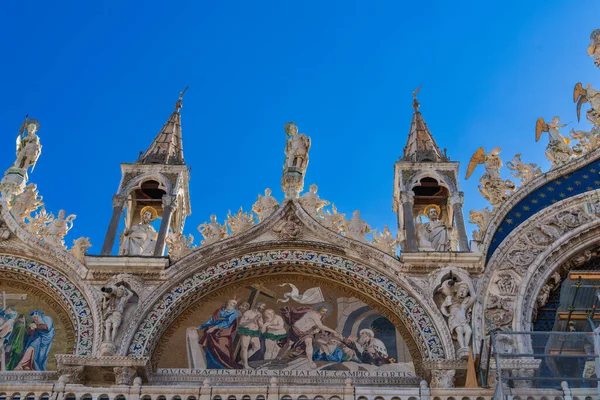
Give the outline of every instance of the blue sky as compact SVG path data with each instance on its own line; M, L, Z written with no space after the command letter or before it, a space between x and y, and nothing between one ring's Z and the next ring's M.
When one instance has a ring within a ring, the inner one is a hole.
M578 81L600 87L600 73L586 53L591 31L600 27L600 7L597 1L466 1L456 2L350 1L166 2L153 0L144 2L11 2L3 5L0 78L0 169L7 169L14 161L14 141L25 113L39 120L43 152L30 180L36 183L49 211L64 209L78 216L66 242L83 235L92 238L90 253L99 253L111 212L112 198L120 180L120 162L131 162L147 147L170 114L180 90L189 85L182 112L185 159L192 168L191 191L193 213L184 230L201 239L195 228L214 212L221 221L229 210L249 209L259 193L269 186L281 201L280 181L285 139L283 124L292 120L313 139L306 185L318 183L320 196L333 202L347 215L357 208L373 227L396 226L392 211L393 165L403 151L412 114L412 91L421 84L421 111L436 140L452 159L461 162L461 179L471 155L478 148L502 147L504 162L521 152L523 159L549 169L544 154L547 137L537 144L534 139L535 119L560 115L570 128L587 128L586 123L577 124L571 92ZM469 181L460 181L465 195L465 212L487 205L476 189L482 166Z

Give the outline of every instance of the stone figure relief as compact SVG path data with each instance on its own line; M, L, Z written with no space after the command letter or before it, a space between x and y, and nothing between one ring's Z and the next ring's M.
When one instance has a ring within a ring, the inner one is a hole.
M10 212L19 224L23 225L26 218L30 218L31 213L43 205L42 196L39 195L36 184L32 183L28 183L23 192L13 198Z
M298 129L295 123L290 122L285 125L285 131L287 136L285 153L286 157L284 169L295 168L303 173L305 172L309 161L308 154L311 144L310 137L304 134L298 134Z
M594 62L597 67L600 68L600 29L596 29L591 33L590 38L590 44L587 50L587 55L594 57Z
M101 350L102 355L112 355L116 349L115 342L120 327L123 321L123 318L128 301L133 297L134 293L121 283L116 285L106 286L101 288L102 296L102 317L104 330L103 339Z
M191 234L187 237L181 233L169 232L166 238L167 250L169 256L172 260L176 261L188 255L193 251L192 247L194 238Z
M538 310L546 305L552 292L557 289L560 285L562 280L559 272L555 271L550 277L547 282L543 285L540 291L536 300L533 312L533 320L535 320Z
M494 209L502 204L513 192L516 186L511 180L500 178L500 168L504 164L498 155L502 148L496 147L486 154L483 148L479 148L472 156L467 168L466 179L470 177L477 165L483 164L485 168L486 172L480 179L479 191L486 200L488 200Z
M36 133L39 128L39 123L36 119L30 118L25 121L22 126L17 137L16 158L13 168L17 168L26 171L31 167L33 169L41 153L42 146L41 146L39 138Z
M457 353L458 357L462 359L468 358L472 331L470 324L470 311L475 301L475 297L471 295L471 289L469 284L464 281L457 282L453 279L447 279L441 285L439 292L443 295L444 299L440 307L440 310L444 316L448 318L448 326L454 340L456 340L459 346Z
M542 132L548 132L549 136L549 142L546 148L546 157L552 164L552 169L556 168L565 164L569 161L574 154L574 152L569 145L571 140L560 134L559 129L566 126L566 124L560 124L560 117L555 116L550 122L546 123L543 118L539 118L536 122L536 142L540 140Z
M493 213L487 207L481 210L471 210L469 214L469 222L474 224L478 226L479 230L475 230L472 234L473 240L477 241L482 242L485 236L485 234Z
M227 228L225 224L222 225L217 222L217 218L214 214L210 216L210 223L203 223L198 226L198 230L205 239L201 241L201 245L209 245L216 242L228 237Z
M318 186L315 184L311 184L309 188L309 192L304 193L299 199L298 201L307 213L313 217L313 218L318 219L322 209L326 206L329 205L329 201L320 199L320 198L317 194Z
M508 169L511 170L511 176L521 180L521 186L523 186L538 176L542 175L541 167L539 167L534 163L524 163L521 159L521 154L516 154L512 160L506 163Z
M51 220L49 224L45 226L41 229L41 235L45 242L46 243L54 247L58 247L66 249L64 238L69 231L73 226L73 221L77 216L73 214L66 216L65 210L60 210L56 218Z
M228 211L227 218L225 222L228 227L229 225L230 236L234 236L238 234L242 233L250 229L254 226L255 221L253 216L249 213L243 211L241 206L236 214L231 214L231 211Z
M258 195L257 201L252 205L252 211L257 214L258 222L261 222L276 211L279 206L278 201L270 194L272 193L271 189L267 188L264 196Z
M400 244L403 240L403 238L397 237L393 237L388 227L384 225L384 230L380 233L373 230L373 239L372 243L380 250L390 255L395 256Z
M302 228L299 220L296 215L288 215L285 220L279 223L278 226L274 227L273 230L281 240L292 240L299 239L302 234Z
M341 228L345 235L345 236L364 243L369 243L365 236L366 234L371 233L371 229L369 225L364 220L360 219L360 210L355 210L351 219L347 221L345 221Z
M452 228L447 226L440 218L441 211L440 207L434 204L427 205L423 212L425 214L429 221L425 223L418 224L417 229L417 235L418 249L421 251L430 251L443 252L451 250L451 242Z
M587 110L586 117L590 123L596 127L600 127L600 92L594 89L591 84L585 84L585 89L580 81L574 88L573 99L576 104L577 102L577 117L579 122L580 118L581 106L589 101L590 105L590 109Z
M509 273L498 274L496 281L495 282L498 288L499 293L502 295L512 295L516 294L518 287L517 283L513 275Z
M86 237L80 237L80 238L73 240L73 245L69 252L72 255L79 261L83 264L85 263L85 254L87 253L88 249L92 247L90 240Z
M503 328L511 325L514 315L514 304L511 299L496 295L490 294L488 298L488 303L486 307L486 315L490 320L492 324L495 328ZM486 334L488 333L489 325L485 323Z
M157 210L150 206L144 206L140 212L141 220L138 224L129 229L126 228L122 235L120 250L120 255L135 256L148 256L153 254L158 234L150 223L155 220L158 216Z

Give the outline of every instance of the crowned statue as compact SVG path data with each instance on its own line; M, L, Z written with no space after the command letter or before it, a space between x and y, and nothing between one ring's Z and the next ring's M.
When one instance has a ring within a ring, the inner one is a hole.
M148 256L152 255L156 244L156 240L158 235L154 228L150 223L156 219L158 215L157 210L150 206L144 206L140 212L141 220L138 224L129 229L125 229L125 231L123 232L119 255L138 256Z
M431 204L426 206L423 213L428 218L429 222L423 223L418 226L417 233L418 248L422 251L435 251L442 252L451 250L451 238L452 240L451 229L444 222L440 220L441 208L437 205Z

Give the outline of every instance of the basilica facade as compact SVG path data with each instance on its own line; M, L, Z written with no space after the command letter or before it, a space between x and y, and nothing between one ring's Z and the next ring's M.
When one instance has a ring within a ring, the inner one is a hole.
M478 149L468 163L466 177L479 176L479 193L490 203L487 208L465 212L459 181L459 164L439 148L422 115L416 89L413 98L414 111L404 152L395 164L392 209L397 215L397 227L372 227L357 211L345 214L319 195L317 185L304 186L312 139L291 122L285 124L282 144L285 154L281 183L285 198L276 199L268 188L249 209L215 217L197 227L202 239L199 243L182 233L191 209L189 190L190 169L184 160L181 118L183 91L172 113L146 151L134 162L121 164L122 180L112 199L112 214L99 255L88 253L91 243L86 237L64 240L75 221L75 215L47 210L30 173L41 154L40 122L28 117L18 132L16 159L3 161L8 166L0 183L0 400L97 400L375 400L520 398L525 399L598 399L596 364L599 352L596 310L600 277L600 93L590 84L577 83L574 88L574 111L584 127L567 133L559 119L532 118L531 138L547 141L545 152L553 167L547 172L517 156L503 164L500 148ZM593 31L588 53L600 69L600 30ZM464 223L466 218L479 229L469 234Z

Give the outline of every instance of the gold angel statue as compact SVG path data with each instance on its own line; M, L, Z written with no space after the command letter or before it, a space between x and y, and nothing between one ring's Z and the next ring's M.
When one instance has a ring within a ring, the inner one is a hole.
M560 124L560 117L556 116L549 122L547 124L544 119L540 117L536 122L536 143L540 139L543 132L549 132L549 142L546 148L546 156L552 163L552 168L555 168L565 164L570 160L574 153L570 146L570 139L560 134L559 129L566 126L566 124Z
M467 168L466 179L470 177L474 170L478 165L483 164L485 168L486 172L480 179L479 191L486 200L494 207L498 206L506 200L515 189L515 184L509 179L504 180L500 175L500 169L503 165L502 161L498 154L501 152L501 148L497 147L486 154L483 148L477 149L470 160Z
M574 86L573 100L577 105L577 119L580 121L581 106L589 101L591 107L586 114L587 119L596 127L600 127L600 92L596 91L590 84L586 84L585 89L580 81Z

